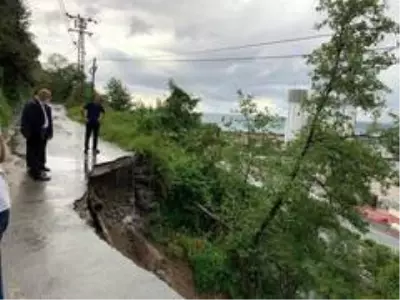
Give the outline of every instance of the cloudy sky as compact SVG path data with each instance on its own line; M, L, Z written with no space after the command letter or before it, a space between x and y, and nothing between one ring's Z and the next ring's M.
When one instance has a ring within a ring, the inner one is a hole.
M78 13L97 19L99 24L89 24L88 29L95 34L87 40L87 67L94 56L98 58L97 86L102 87L112 75L122 80L134 96L149 103L166 94L167 79L172 78L187 91L199 96L203 99L199 109L206 112L229 112L237 103L236 92L239 88L254 95L259 105L267 105L274 111L282 115L287 115L287 91L291 88L301 88L309 86L308 69L301 58L259 60L251 61L187 62L170 61L178 59L218 58L301 54L308 53L327 38L321 38L298 42L226 51L208 52L200 52L203 50L321 34L326 32L316 32L312 27L319 18L315 12L316 0L152 0L25 0L32 12L32 24L31 28L42 51L41 61L45 61L50 53L58 52L72 61L76 61L76 53L71 38L75 38L75 34L68 34L66 20L61 12L60 3L64 2L67 11L72 14ZM388 98L388 106L397 111L399 98L399 65L382 74L385 81L394 91ZM389 0L390 15L398 20L399 0ZM165 61L149 61L149 59L161 59ZM392 44L396 43L393 36Z

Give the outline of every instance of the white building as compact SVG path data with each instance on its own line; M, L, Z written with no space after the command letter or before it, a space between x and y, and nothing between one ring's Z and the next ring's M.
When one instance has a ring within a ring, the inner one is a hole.
M289 104L288 115L285 124L285 143L286 143L294 139L296 135L307 122L307 113L301 109L301 101L307 97L307 90L298 89L289 90L288 97Z
M288 100L289 104L288 115L285 124L285 143L286 143L294 139L299 132L306 124L308 117L307 112L302 109L301 105L302 101L306 98L308 93L307 90L297 89L289 90L288 96ZM349 121L342 125L344 129L343 134L354 134L353 130L355 129L357 112L356 108L349 106L345 106L339 111L344 115L349 116ZM334 122L334 120L331 121Z

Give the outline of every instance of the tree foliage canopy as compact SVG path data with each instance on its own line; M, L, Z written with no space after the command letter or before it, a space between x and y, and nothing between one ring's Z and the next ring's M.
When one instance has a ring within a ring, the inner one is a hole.
M239 121L245 130L240 133L222 132L217 126L202 124L199 114L195 110L198 100L170 81L170 97L155 108L137 107L131 111L122 111L118 105L106 115L102 129L104 138L118 143L126 149L145 152L153 157L160 177L162 194L157 213L152 220L152 237L175 255L187 258L192 266L197 287L201 292L220 293L236 298L307 298L313 296L323 298L399 298L398 253L365 239L363 235L368 229L368 225L357 212L357 206L369 203L372 196L371 183L378 182L385 188L398 182L398 175L384 156L382 150L398 155L398 121L390 128L371 127L369 134L378 136L371 143L355 138L347 115L340 109L346 105L358 108L377 117L381 115L386 101L381 95L389 90L379 79L378 74L397 62L397 58L389 51L376 49L387 35L398 33L398 25L385 16L385 5L377 0L321 0L318 9L326 18L317 27L330 29L333 33L331 40L323 44L308 57L308 63L313 67L311 95L301 103L309 116L308 122L296 139L284 146L269 133L280 121L279 117L258 109L251 96L238 92L240 119L229 122L232 126ZM114 86L123 87L116 80Z
M113 109L120 111L128 109L131 107L131 97L129 92L126 87L122 84L121 80L117 79L113 77L108 82L106 86L106 95L108 102Z
M18 89L23 85L35 85L35 72L40 65L38 61L38 57L41 52L33 40L32 34L28 31L30 14L21 0L7 0L0 2L0 10L1 14L0 23L0 74L5 95L11 102L15 102L19 100Z
M78 99L76 94L80 80L84 79L85 75L80 73L77 69L76 65L68 62L66 58L59 54L52 54L42 68L37 80L37 87L43 87L50 88L52 91L53 102L58 103L67 103L65 102L81 103L84 99Z

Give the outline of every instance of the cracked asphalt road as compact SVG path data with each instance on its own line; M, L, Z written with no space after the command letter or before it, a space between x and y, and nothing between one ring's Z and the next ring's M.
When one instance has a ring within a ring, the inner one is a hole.
M127 258L98 238L91 228L84 223L73 210L73 202L83 194L85 189L85 171L83 149L83 127L67 118L63 108L54 106L55 135L48 145L48 165L51 169L51 182L41 183L34 182L27 177L23 160L15 158L8 169L12 200L11 224L2 242L2 257L5 288L9 298L142 298L181 298L177 293L153 274L137 266ZM101 141L100 146L101 153L96 162L102 162L116 158L125 153L111 144ZM17 138L16 152L21 154L25 152L23 140Z

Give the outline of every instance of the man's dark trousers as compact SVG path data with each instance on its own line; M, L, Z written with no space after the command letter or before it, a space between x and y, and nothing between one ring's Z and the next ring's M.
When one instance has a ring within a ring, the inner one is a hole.
M93 141L92 148L93 150L97 150L98 138L100 126L100 123L97 121L90 121L86 123L85 142L85 150L86 152L89 148L89 141L91 136L93 135Z
M42 137L29 137L26 141L26 157L27 165L31 174L31 175L36 176L41 176L40 175L42 171L42 163L45 144L45 139Z
M42 169L44 169L46 165L46 149L48 140L46 137L43 141L43 147L41 148L40 159L40 164Z

